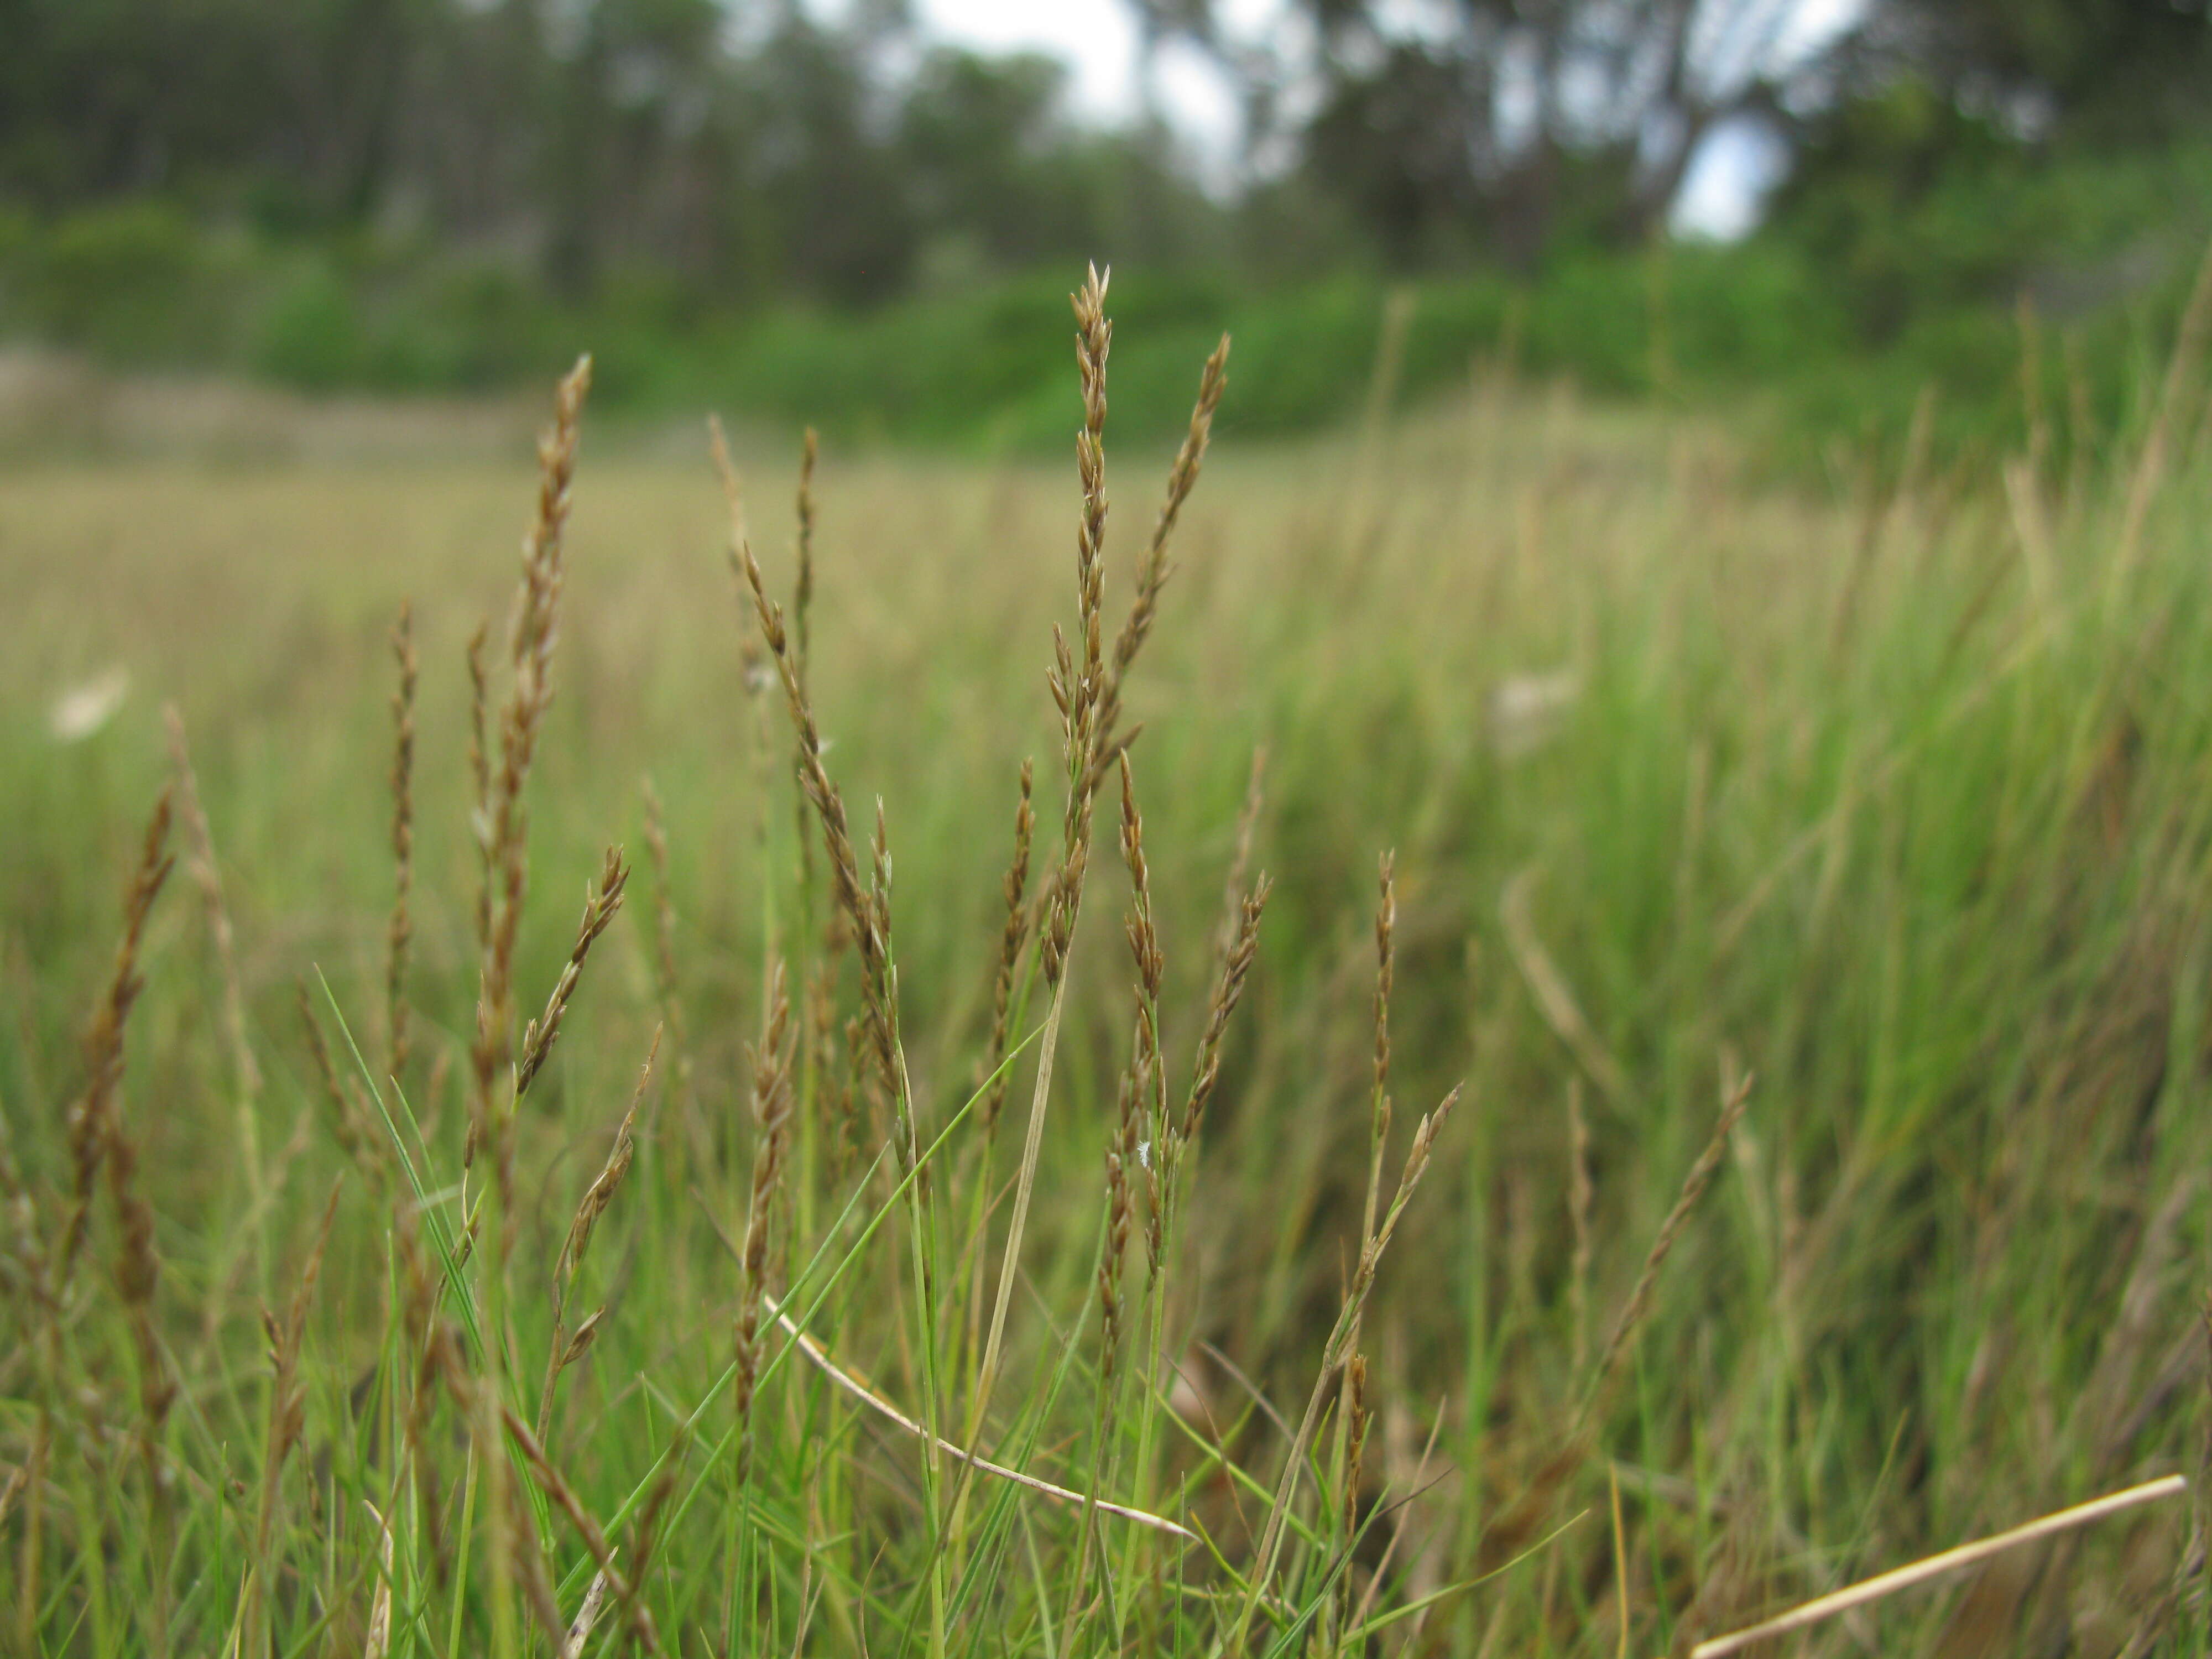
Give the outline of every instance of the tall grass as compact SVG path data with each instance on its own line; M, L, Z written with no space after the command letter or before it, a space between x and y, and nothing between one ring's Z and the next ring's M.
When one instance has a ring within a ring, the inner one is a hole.
M0 1596L24 1652L1600 1651L1683 1646L1926 1552L2196 1462L2205 1376L2196 1307L2212 1247L2199 1155L2212 828L2203 395L2189 357L2099 467L1904 479L1876 497L1812 501L1746 483L1722 439L1502 393L1360 437L1241 456L1205 445L1230 359L1189 366L1197 409L1179 457L1122 456L1103 283L1081 295L1079 474L809 456L795 531L738 478L786 464L741 452L721 497L702 461L594 460L580 378L565 386L531 512L523 474L27 472L0 489L10 864L0 884L8 1294L0 1379ZM2203 1630L2189 1506L2160 1506L1994 1564L1965 1591L1898 1596L1814 1638L1912 1650L2137 1650ZM51 695L117 659L137 685L106 728L59 745L43 723ZM162 890L173 800L202 903ZM169 749L141 715L149 692L176 696L192 740ZM512 623L463 649L509 590ZM529 526L521 583L500 549Z

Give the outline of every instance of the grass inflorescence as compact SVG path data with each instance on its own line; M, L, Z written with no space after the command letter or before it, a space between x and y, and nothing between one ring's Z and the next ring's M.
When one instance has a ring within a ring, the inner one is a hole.
M1360 513L1341 512L1343 446L1228 461L1208 448L1231 382L1226 340L1206 358L1159 508L1118 562L1109 511L1109 284L1093 271L1076 295L1075 474L950 475L802 447L789 566L745 522L742 441L684 471L584 458L588 360L558 390L503 636L472 623L494 587L436 544L357 589L336 590L281 679L226 679L286 615L271 574L209 599L237 628L213 666L151 629L127 639L181 679L167 757L7 736L28 872L0 884L0 1607L25 1653L740 1654L781 1652L1323 1654L1681 1650L1808 1603L1852 1611L1816 1639L2145 1652L2202 1631L2202 1543L2166 1474L2198 1474L2212 840L2207 466L2192 336L2101 474L2027 453L1993 483L1913 472L1871 497L1813 504L1745 485L1708 439L1484 392L1454 416L1374 428L1354 450ZM0 500L0 547L67 543L94 510L58 476ZM436 481L376 509L475 520L497 507ZM90 830L125 799L156 809L132 843ZM650 902L626 908L629 835L643 837ZM198 910L163 897L175 834ZM3 688L52 652L26 628Z

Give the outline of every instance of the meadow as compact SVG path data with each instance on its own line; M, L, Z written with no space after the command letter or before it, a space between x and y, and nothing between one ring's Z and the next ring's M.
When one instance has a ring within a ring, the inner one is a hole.
M360 454L29 459L0 471L0 1152L9 1218L0 1348L0 1600L11 1650L27 1653L1041 1652L1608 1654L1678 1650L1883 1569L2159 1474L2199 1473L2206 1431L2208 985L2212 945L2212 441L2187 332L2118 432L2067 433L2063 399L2029 406L2019 454L1774 482L1727 427L1620 410L1509 376L1319 439L1216 441L1174 526L1150 635L1118 670L1163 495L1195 458L1104 431L1103 483L1064 464L825 449L802 483L797 434L736 433L737 532L704 434L556 429L543 466L498 434ZM2149 1653L2203 1638L2203 1483L2155 1504L1812 1629L1799 1652ZM1070 365L1064 424L1094 429Z

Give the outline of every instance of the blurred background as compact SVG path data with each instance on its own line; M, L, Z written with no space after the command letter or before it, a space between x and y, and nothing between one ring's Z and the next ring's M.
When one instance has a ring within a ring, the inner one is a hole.
M2205 0L0 0L0 380L45 384L64 368L220 374L317 393L478 393L542 385L586 343L599 354L600 409L690 416L702 404L841 435L988 448L1062 443L1069 418L1064 295L1088 258L1115 264L1120 428L1170 432L1184 413L1188 365L1224 323L1239 336L1231 429L1298 431L1360 409L1383 356L1393 400L1463 383L1472 360L1566 376L1595 393L1688 400L1756 392L1778 447L1815 459L1840 440L1901 436L1917 408L1930 441L1988 448L2020 441L2022 330L2049 330L2076 409L2112 422L2166 338L2212 216L2212 27Z

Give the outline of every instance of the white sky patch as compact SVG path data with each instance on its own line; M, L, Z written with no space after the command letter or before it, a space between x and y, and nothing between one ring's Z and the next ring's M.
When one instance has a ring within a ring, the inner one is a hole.
M1133 9L1124 0L915 0L913 15L925 36L988 53L1033 52L1057 58L1069 69L1069 112L1083 124L1106 128L1127 123L1144 108L1142 40ZM1244 114L1235 83L1221 65L1192 45L1171 40L1152 64L1152 89L1159 112L1176 133L1206 187L1219 195L1234 191L1243 167ZM1755 225L1761 200L1780 177L1788 159L1774 136L1753 122L1723 124L1701 145L1672 217L1679 233L1728 240L1745 234ZM1788 68L1816 52L1863 16L1869 0L1768 0L1748 7L1722 5L1708 15L1749 24L1731 45L1750 49L1770 68ZM1218 0L1215 16L1227 41L1293 63L1312 49L1312 29L1294 0ZM1448 28L1451 8L1446 0L1381 0L1381 11L1394 27L1413 32ZM830 20L843 16L852 0L807 0L810 10ZM1749 70L1750 64L1715 64L1723 83Z
M1693 156L1670 215L1670 225L1678 235L1720 241L1737 240L1756 228L1765 197L1782 180L1790 164L1786 146L1767 126L1753 118L1723 122L1709 132Z
M1070 102L1074 112L1084 120L1106 125L1127 119L1139 106L1139 33L1133 9L1122 0L918 0L914 15L929 34L986 52L1034 52L1060 58L1071 70Z

